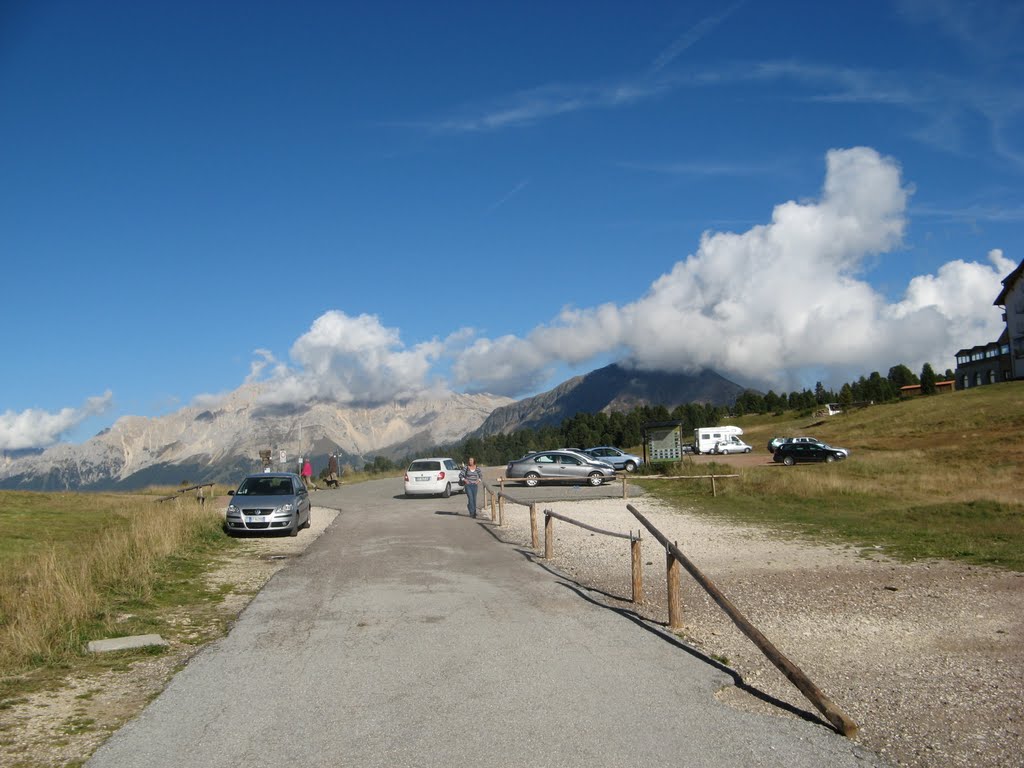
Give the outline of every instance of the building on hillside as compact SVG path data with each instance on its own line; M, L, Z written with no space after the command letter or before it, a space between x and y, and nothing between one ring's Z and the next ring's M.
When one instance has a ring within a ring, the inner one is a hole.
M918 396L922 394L922 387L920 383L913 385L907 385L900 387L899 394L901 399L909 397ZM940 394L954 391L956 382L953 380L939 381L935 382L936 394Z
M1011 354L1007 331L1004 329L998 340L988 344L960 350L956 354L957 367L955 373L956 389L963 389L1006 381L1013 379Z
M1003 288L992 304L1003 308L1002 320L1007 324L997 341L960 350L956 354L957 367L955 373L956 389L962 389L1024 378L1024 260L1002 281Z
M1003 318L1007 325L1006 330L1010 347L1011 365L1011 379L1024 379L1024 259L1020 264L1002 281L1003 289L994 301L994 305L1004 307Z

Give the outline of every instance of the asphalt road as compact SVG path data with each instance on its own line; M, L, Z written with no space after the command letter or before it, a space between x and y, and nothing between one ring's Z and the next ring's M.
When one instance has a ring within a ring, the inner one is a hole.
M462 494L446 499L402 499L402 479L387 479L316 493L315 502L342 510L329 529L259 593L227 636L195 657L139 717L116 733L87 764L92 768L263 766L726 766L866 766L877 760L825 727L793 718L743 713L716 702L713 692L732 678L651 627L607 607L518 548L502 543L491 534L489 518L469 519Z

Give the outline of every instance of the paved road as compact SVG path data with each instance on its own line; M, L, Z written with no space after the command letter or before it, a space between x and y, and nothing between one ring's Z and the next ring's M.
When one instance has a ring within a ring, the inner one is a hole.
M294 563L276 575L248 607L228 636L198 655L139 717L113 736L87 764L92 768L262 766L726 766L874 766L876 759L823 727L797 719L744 714L717 703L712 692L731 678L659 634L607 608L490 533L490 521L468 519L462 494L448 499L400 499L401 480L389 479L316 493L316 502L342 510L330 528Z

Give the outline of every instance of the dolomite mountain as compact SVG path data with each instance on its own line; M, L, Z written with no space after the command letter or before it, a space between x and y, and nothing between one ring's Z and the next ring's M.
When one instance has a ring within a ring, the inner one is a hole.
M4 458L0 467L0 487L39 490L137 488L152 484L172 484L220 481L235 482L240 474L257 470L260 449L272 449L275 466L293 471L299 455L320 456L320 467L325 466L327 454L340 451L343 463L361 465L366 454L405 452L458 440L481 425L494 409L512 402L510 398L481 394L452 394L442 398L397 402L374 407L343 407L328 403L288 406L261 404L259 383L241 387L225 397L214 409L188 407L159 418L124 416L106 430L80 445L60 443L38 454ZM279 464L280 452L286 452L287 464Z

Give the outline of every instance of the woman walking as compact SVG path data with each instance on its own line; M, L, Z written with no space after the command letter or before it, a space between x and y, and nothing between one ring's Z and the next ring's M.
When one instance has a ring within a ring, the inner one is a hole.
M467 497L467 505L470 517L477 518L477 493L479 484L483 481L482 471L476 465L474 457L469 457L467 466L460 473L460 482L463 482Z

